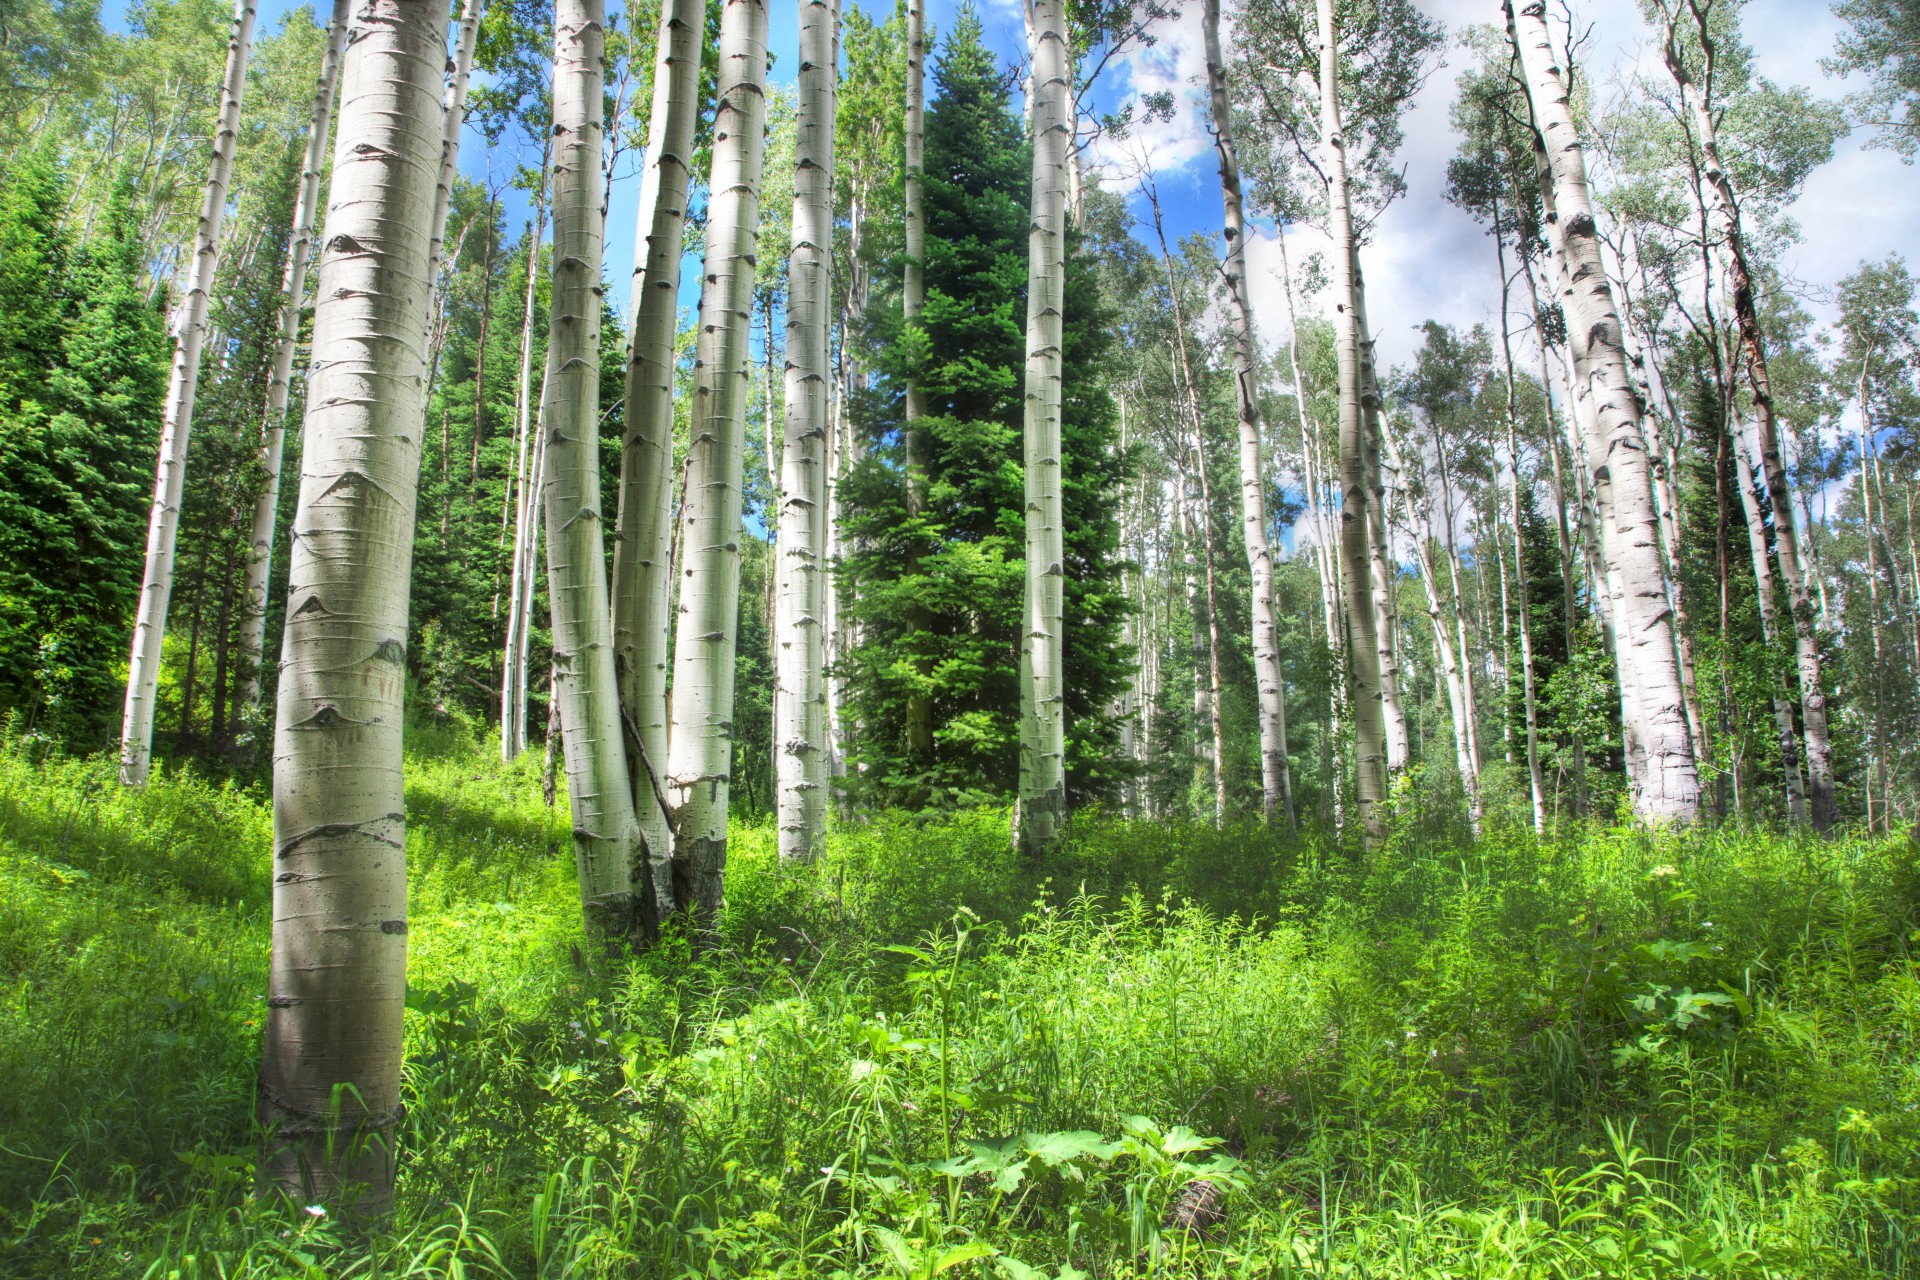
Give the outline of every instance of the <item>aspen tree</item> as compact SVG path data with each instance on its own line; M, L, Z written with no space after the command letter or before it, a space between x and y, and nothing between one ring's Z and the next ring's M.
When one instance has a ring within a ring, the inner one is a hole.
M1521 482L1516 381L1513 357L1504 235L1496 196L1492 221L1501 291L1500 316L1505 398L1504 412L1510 479L1510 530L1515 550L1515 583L1517 626L1520 642L1528 776L1535 835L1546 835L1547 822L1544 780L1539 753L1538 702L1534 665L1530 600L1520 502Z
M339 127L319 265L300 487L295 519L275 737L273 937L259 1099L266 1140L260 1167L262 1184L306 1202L332 1203L354 1185L366 1188L359 1208L376 1214L390 1207L400 1087L407 925L402 738L409 594L429 300L430 217L441 124L446 11L407 0L361 0L355 9L341 70Z
M1730 442L1736 468L1736 479L1753 570L1764 646L1771 652L1776 641L1777 607L1772 569L1768 556L1766 522L1755 489L1755 482L1744 441L1737 438ZM1797 825L1807 821L1806 790L1799 761L1792 708L1787 690L1777 671L1771 697L1785 785L1789 821ZM1727 426L1737 437L1745 434L1743 425L1736 420Z
M1366 300L1366 287L1356 240L1350 247L1353 308L1363 427L1362 454L1366 490L1368 553L1372 567L1371 598L1375 619L1375 644L1378 656L1380 694L1389 778L1405 770L1411 759L1409 733L1400 687L1398 592L1399 565L1392 551L1388 514L1389 499L1382 473L1381 456L1383 396L1380 389Z
M163 418L140 597L134 627L120 747L120 781L127 786L144 786L150 770L152 737L167 614L171 593L187 456L203 349L208 335L208 314L219 255L219 243L233 164L256 13L256 0L236 0L209 168L185 289L176 316L176 339Z
M259 702L261 665L264 661L267 605L279 496L287 410L313 246L313 235L338 74L352 0L334 0L326 47L312 105L301 179L292 216L277 333L271 368L260 460L265 483L255 501L245 582L246 626L242 637L240 706L251 711Z
M925 0L906 0L906 73L904 119L904 172L903 176L904 254L902 269L902 319L907 331L920 331L926 291L925 280L925 15ZM909 367L906 379L903 432L906 508L909 521L922 515L926 509L929 442L924 422L928 413L927 398L918 367ZM908 697L906 710L908 749L923 757L931 755L934 747L931 700L924 692L915 692ZM924 607L913 608L910 625L916 630L926 630L931 621ZM918 554L909 562L909 575L918 572Z
M739 589L744 418L750 374L748 321L754 275L764 134L768 14L766 0L727 0L721 17L719 87L714 129L701 315L696 353L695 393L681 526L680 601L675 638L669 759L666 786L675 833L675 857L691 884L681 898L708 920L722 907L732 749Z
M1338 68L1339 50L1331 0L1317 0L1320 53L1320 124L1328 187L1339 386L1339 437L1340 545L1345 577L1344 603L1351 710L1354 722L1356 789L1360 820L1370 844L1385 835L1388 760L1368 529L1369 500L1359 332L1355 304L1353 225L1339 103Z
M1070 72L1063 0L1036 0L1032 7L1033 147L1024 400L1025 599L1021 637L1021 714L1019 800L1015 818L1018 845L1032 855L1055 844L1066 816L1064 712L1064 540L1062 524L1061 392L1066 233L1065 179L1071 128L1066 117Z
M824 643L826 555L826 439L829 428L829 337L835 123L838 71L839 0L801 0L799 92L789 283L785 431L778 553L778 647L775 694L779 853L786 860L812 861L823 846L827 798ZM911 212L908 221L910 235L917 221ZM910 182L917 167L909 155ZM908 247L909 271L916 270Z
M1597 231L1588 195L1584 156L1540 0L1528 0L1518 8L1508 4L1509 34L1524 72L1527 94L1552 181L1545 220L1558 263L1569 344L1576 364L1575 408L1585 405L1592 455L1587 470L1600 516L1600 532L1610 577L1615 579L1615 634L1625 723L1638 728L1639 740L1631 746L1645 759L1633 797L1636 812L1647 820L1688 823L1699 814L1700 787L1664 578L1648 460L1639 425L1641 409L1631 387L1618 312L1599 254Z
M1228 316L1237 407L1243 543L1249 564L1252 655L1257 695L1264 819L1271 822L1277 807L1292 825L1291 787L1284 734L1284 678L1273 611L1273 558L1268 539L1259 406L1254 380L1256 353L1246 275L1246 228L1239 161L1235 150L1220 32L1220 0L1205 0L1203 28L1213 130L1221 186L1226 247L1223 265L1229 296Z
M528 235L527 280L520 345L521 359L516 395L515 464L508 485L513 505L513 550L509 591L509 613L505 637L502 672L501 743L503 761L510 763L526 750L528 744L526 663L533 604L533 560L537 548L540 492L537 474L544 450L544 387L537 391L534 386L533 354L541 246L546 234L548 193L552 158L551 131L544 149L539 187L535 194L535 217Z
M670 620L674 355L683 241L705 24L703 0L665 0L661 7L649 131L636 234L617 529L613 561L613 638L635 806L648 858L656 913L662 918L677 906L672 873L672 842L662 782L668 751L666 674Z
M445 237L453 189L458 172L459 144L465 121L465 106L479 23L481 0L462 0L453 55L447 65L447 77L443 105L443 125L438 182L436 186L430 244L432 272L436 277L445 260Z

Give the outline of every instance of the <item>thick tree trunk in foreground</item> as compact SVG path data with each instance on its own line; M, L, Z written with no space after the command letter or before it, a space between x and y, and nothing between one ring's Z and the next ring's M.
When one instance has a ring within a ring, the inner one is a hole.
M691 153L698 110L696 98L705 27L703 0L668 0L661 9L648 140L637 222L617 529L613 561L613 636L634 803L648 859L656 918L663 918L677 907L672 871L672 839L662 784L668 749L666 677L670 626L674 350Z
M340 127L319 268L300 489L294 527L275 743L273 939L259 1099L266 1134L260 1181L301 1202L335 1203L352 1184L364 1187L360 1211L382 1213L391 1205L400 1087L407 925L402 738L408 613L430 283L428 231L441 123L441 72L445 57L445 10L400 0L360 0L341 71Z
M1033 7L1034 127L1026 343L1024 449L1025 537L1025 600L1021 641L1021 717L1019 801L1015 819L1019 845L1031 855L1056 842L1066 815L1064 717L1064 623L1061 424L1066 220L1065 174L1070 134L1067 112L1070 72L1063 0L1037 0Z
M722 906L732 752L739 589L744 418L750 377L748 319L754 277L764 136L768 14L766 0L726 0L720 28L720 65L706 234L705 275L696 359L696 381L683 507L680 605L675 638L670 747L666 786L675 833L677 898L710 921Z
M1338 45L1331 0L1318 0L1322 147L1328 176L1338 372L1339 431L1340 547L1345 573L1344 604L1359 816L1369 844L1385 835L1387 788L1387 742L1381 695L1380 653L1377 646L1368 519L1369 501L1359 333L1355 308L1353 230L1338 93Z
M195 399L230 181L256 13L255 0L236 0L209 171L194 241L192 263L176 320L176 341L163 420L141 590L134 628L120 748L120 781L128 786L144 786L150 770L153 725Z
M796 158L789 280L785 436L778 548L778 644L775 697L779 848L782 859L812 861L824 845L827 794L826 698L824 656L826 553L826 474L830 405L829 330L839 11L838 0L802 0Z
M1243 541L1249 564L1252 655L1257 696L1264 820L1272 822L1276 808L1282 811L1290 827L1294 820L1284 726L1284 678L1273 611L1273 560L1267 529L1260 417L1254 371L1257 361L1246 275L1245 226L1241 176L1233 139L1220 32L1220 0L1206 0L1203 23L1211 111L1223 202L1226 250L1223 266L1229 295L1228 314L1237 405Z
M553 641L553 697L558 699L579 886L589 930L609 940L625 937L636 928L633 877L640 839L625 756L612 642L600 487L599 406L603 227L602 194L605 0L558 0L555 11L553 212L554 236L548 346L543 398L545 477L540 495L548 532L548 580Z
M1618 576L1620 589L1614 604L1621 693L1628 723L1639 725L1645 765L1633 798L1636 812L1647 820L1686 823L1698 816L1700 788L1665 586L1648 461L1639 426L1640 406L1632 391L1617 310L1599 254L1597 231L1587 192L1585 164L1566 89L1541 4L1534 0L1510 12L1512 41L1522 64L1535 123L1543 138L1554 190L1547 216L1550 237L1563 265L1563 307L1579 381L1575 398L1589 400L1593 457L1590 467L1609 570Z
M264 426L260 460L265 482L255 502L245 583L246 626L240 655L241 685L238 700L243 714L251 714L259 702L273 545L276 528L287 410L313 244L313 230L332 116L337 76L352 0L335 0L311 112L301 180L292 217Z

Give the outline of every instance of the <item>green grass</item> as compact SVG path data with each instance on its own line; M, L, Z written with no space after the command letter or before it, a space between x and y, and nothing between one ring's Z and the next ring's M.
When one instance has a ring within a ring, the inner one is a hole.
M252 1094L267 957L269 817L264 796L179 772L129 794L101 761L36 763L19 748L0 749L0 1275L77 1277L846 1275L1479 1277L1920 1276L1919 854L1911 838L1816 841L1734 829L1670 839L1596 828L1545 846L1496 824L1476 844L1418 814L1373 858L1263 833L1087 820L1044 866L1014 859L998 810L921 823L901 814L838 828L819 867L781 868L769 827L735 829L721 936L700 949L677 937L635 960L598 959L582 943L564 817L541 804L537 759L503 768L489 746L452 729L417 739L409 762L410 1010L399 1212L374 1235L251 1201Z

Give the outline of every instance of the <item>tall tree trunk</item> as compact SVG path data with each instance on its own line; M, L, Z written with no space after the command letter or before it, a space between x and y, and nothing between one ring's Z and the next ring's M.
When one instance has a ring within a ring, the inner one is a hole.
M1886 730L1884 680L1886 660L1879 581L1880 572L1871 481L1873 434L1867 396L1868 364L1863 361L1856 394L1859 415L1858 432L1862 526L1866 550L1866 575L1872 660L1871 691L1871 730L1869 740L1867 780L1864 788L1867 830L1888 819L1885 811L1875 815L1876 787L1886 790L1890 764Z
M485 418L484 375L492 296L492 269L495 244L495 205L490 197L485 209L486 223L483 236L480 309L475 346L474 372L473 417L470 457L470 488L477 490L480 447L484 436ZM495 611L497 616L498 593L496 584Z
M1344 603L1359 816L1369 845L1385 835L1388 763L1379 651L1377 642L1368 520L1369 492L1366 451L1366 415L1362 404L1361 341L1355 308L1354 237L1339 100L1339 46L1331 0L1317 0L1320 58L1321 131L1328 179L1339 390L1339 483L1341 499L1341 552L1345 573Z
M535 217L529 237L527 280L521 336L521 362L516 397L515 468L507 487L513 496L514 544L509 592L509 615L504 647L501 720L502 760L511 762L527 749L529 733L527 717L528 682L525 662L533 596L533 557L538 517L538 485L532 482L544 449L544 385L536 391L533 380L533 356L540 254L546 230L548 189L554 156L550 138L544 153L540 188L535 195Z
M256 0L236 0L207 181L194 241L193 260L176 320L176 341L164 414L145 556L145 565L133 636L120 746L120 781L127 786L143 786L150 771L153 724L195 399L235 150L256 12Z
M1220 32L1220 0L1205 0L1203 27L1213 129L1221 185L1226 249L1223 267L1229 295L1228 316L1238 415L1242 532L1250 573L1251 646L1257 696L1264 820L1271 822L1277 807L1283 811L1289 825L1293 824L1283 723L1284 678L1273 611L1273 559L1268 539L1259 407L1254 372L1257 360L1246 274L1245 227L1241 176L1233 139Z
M1071 76L1063 0L1035 0L1033 7L1034 118L1026 341L1024 449L1025 599L1021 637L1021 716L1019 802L1015 820L1018 844L1032 855L1055 844L1066 816L1064 712L1064 562L1061 435L1066 219L1064 180L1071 134L1066 110Z
M677 907L672 870L672 841L662 777L668 755L667 672L670 613L675 348L683 240L705 23L704 0L668 0L661 6L649 132L637 223L617 528L613 559L613 638L631 776L630 786L649 865L656 916L662 919Z
M1764 645L1771 659L1776 642L1777 610L1773 577L1768 555L1765 521L1755 489L1754 479L1743 442L1736 440L1733 446L1737 480L1756 583L1756 591ZM1802 776L1790 697L1780 671L1774 670L1776 685L1771 694L1785 786L1789 820L1797 825L1807 821L1806 791ZM1728 424L1735 432L1743 431L1738 421Z
M1355 243L1351 250L1354 318L1360 382L1360 401L1363 420L1363 461L1368 499L1367 521L1369 558L1372 565L1371 599L1375 617L1375 638L1389 778L1406 769L1411 759L1407 718L1400 687L1398 591L1399 566L1393 552L1389 530L1389 496L1386 492L1381 465L1384 399L1380 387L1368 315L1365 280Z
M726 0L721 19L719 92L714 128L703 291L691 433L683 506L683 570L675 643L667 792L675 830L676 896L710 922L722 906L733 732L739 591L744 417L750 376L748 323L759 220L759 189L763 164L768 14L766 0Z
M319 267L311 367L276 725L272 958L259 1096L265 1138L260 1181L301 1203L330 1203L351 1184L366 1188L360 1211L383 1214L391 1204L400 1089L407 927L402 738L409 596L430 279L428 223L440 129L445 10L398 0L360 0L341 69L340 126Z
M612 643L601 504L599 410L603 218L601 213L605 19L604 0L556 0L553 85L553 249L548 348L543 393L545 476L540 496L548 532L548 578L552 633L553 696L562 730L579 887L589 931L606 940L626 938L636 928L633 876L640 840L625 757Z
M241 685L238 700L240 715L254 715L259 701L273 541L275 536L287 410L313 244L313 232L334 101L336 81L352 0L334 0L326 47L312 106L301 179L292 216L288 251L282 286L283 298L272 361L260 459L264 483L255 502L250 535L251 554L246 567L244 628L239 658Z
M1628 721L1640 725L1646 765L1633 801L1638 814L1647 820L1688 823L1698 815L1700 790L1693 745L1689 734L1644 443L1639 428L1640 407L1631 389L1617 310L1599 255L1596 228L1587 193L1585 164L1564 81L1540 4L1509 8L1511 39L1522 65L1535 124L1543 138L1553 181L1547 224L1567 281L1562 303L1583 394L1592 400L1594 464L1590 472L1602 518L1601 532L1610 567L1622 580L1615 613L1622 698Z
M1521 489L1517 394L1508 303L1509 281L1497 205L1493 221L1498 270L1501 284L1500 325L1505 383L1505 427L1511 479L1510 526L1515 558L1514 592L1520 645L1526 741L1526 754L1533 822L1536 835L1546 834L1546 802L1538 739L1538 709L1524 537L1520 505Z
M1222 819L1224 787L1220 779L1218 716L1215 694L1217 687L1217 645L1209 642L1214 628L1202 622L1203 599L1201 585L1204 562L1200 554L1199 529L1186 475L1178 475L1175 514L1184 549L1184 584L1190 622L1189 636L1194 685L1192 712L1194 743L1192 793L1211 795L1216 827Z
M925 23L924 0L906 0L906 72L904 122L904 252L902 286L902 321L907 330L920 330L925 302L924 105ZM917 367L907 370L903 430L907 519L920 518L926 507L929 443L924 421L928 414L926 392ZM932 702L926 693L914 690L907 699L906 724L908 751L925 760L934 750ZM916 601L909 608L909 628L923 634L932 623L926 607ZM919 537L911 538L906 571L910 577L920 573ZM916 664L923 678L932 674L923 659Z
M775 704L779 853L784 860L812 861L824 846L827 795L826 704L824 656L827 434L830 429L829 327L839 23L839 0L801 0L799 95L788 301L785 440L779 529L778 658Z

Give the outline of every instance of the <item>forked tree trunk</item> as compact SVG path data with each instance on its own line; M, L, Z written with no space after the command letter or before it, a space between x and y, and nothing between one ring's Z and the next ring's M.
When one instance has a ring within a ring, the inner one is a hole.
M813 861L824 845L827 790L826 700L823 625L825 621L827 435L830 428L829 332L839 13L839 0L801 0L799 92L788 304L785 435L778 549L778 645L775 696L779 853L784 860Z
M258 1113L266 1134L259 1168L262 1184L304 1203L331 1204L354 1183L366 1188L359 1211L383 1214L391 1205L400 1087L407 923L402 742L409 596L430 284L428 224L441 126L446 11L406 0L359 0L341 69L340 122L319 268L300 486L295 521L275 739L273 935Z
M624 939L636 928L633 873L640 843L624 749L612 642L601 500L599 429L601 274L604 252L602 182L605 0L558 0L555 11L553 171L552 186L554 237L547 359L543 393L545 480L540 495L547 527L553 678L571 809L577 876L589 931L606 940Z
M1661 562L1648 462L1639 427L1640 407L1632 391L1617 310L1599 254L1597 231L1587 192L1585 165L1566 87L1539 0L1529 0L1518 9L1509 8L1511 38L1524 71L1534 122L1543 138L1553 183L1547 218L1550 237L1563 265L1563 307L1579 380L1575 398L1589 400L1593 456L1591 470L1609 571L1619 578L1615 622L1623 707L1628 723L1639 725L1645 764L1633 798L1636 811L1643 819L1686 824L1699 815L1700 789Z
M1388 761L1375 616L1368 522L1369 493L1360 358L1360 336L1355 308L1353 229L1339 101L1338 44L1331 0L1317 0L1320 53L1321 131L1328 179L1339 390L1339 473L1341 534L1350 703L1353 718L1357 802L1365 840L1373 844L1385 835Z
M239 658L241 685L238 701L242 716L254 714L259 701L273 545L276 528L287 410L313 245L313 232L331 122L337 76L352 0L334 0L326 47L312 105L301 179L292 218L265 417L260 459L264 483L255 501L245 582L245 626Z
M1025 600L1021 636L1021 715L1019 801L1015 819L1018 845L1033 855L1055 844L1066 816L1064 714L1064 549L1061 436L1066 218L1065 174L1070 136L1067 106L1071 75L1063 0L1035 0L1033 10L1034 117L1024 395Z
M195 234L192 263L176 320L176 340L164 413L142 581L133 634L120 749L120 781L127 786L144 786L150 770L152 735L192 421L210 303L219 255L219 242L236 145L256 12L255 0L236 0L207 181Z
M1246 275L1245 224L1241 176L1234 144L1220 31L1220 0L1206 0L1202 20L1212 120L1222 195L1226 249L1223 268L1229 296L1228 317L1238 417L1242 534L1250 572L1251 647L1257 697L1264 820L1271 822L1278 808L1291 826L1294 820L1284 726L1284 677L1273 610L1273 559L1268 537L1259 404L1254 371L1258 363Z
M645 168L640 195L632 291L617 537L613 557L613 636L631 777L630 786L649 865L656 916L662 919L677 907L672 871L672 840L662 784L668 749L666 684L670 614L675 341L683 243L705 19L703 0L668 0L661 7Z
M748 319L754 275L764 138L768 14L766 0L727 0L721 18L719 89L715 121L694 402L683 506L681 590L675 642L667 792L674 829L678 898L710 922L722 907L733 733L739 590L744 419L750 375Z

